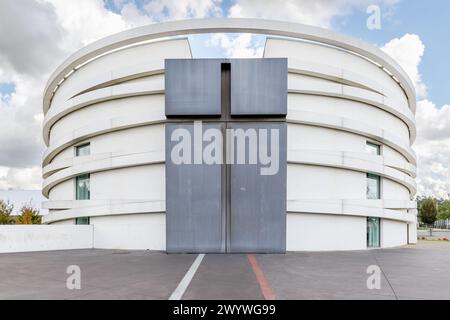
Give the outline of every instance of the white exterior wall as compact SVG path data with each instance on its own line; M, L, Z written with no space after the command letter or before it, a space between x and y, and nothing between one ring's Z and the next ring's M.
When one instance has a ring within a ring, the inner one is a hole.
M389 146L385 145L383 145L382 148L382 155L387 158L389 158L395 161L407 163L407 160L401 153Z
M411 244L417 244L418 238L418 236L417 223L412 223L408 224L408 243Z
M330 251L345 250L361 250L366 249L366 219L362 217L354 217L336 216L317 214L309 214L305 213L295 214L289 213L287 216L287 251L321 251L326 250Z
M381 246L384 248L395 247L404 245L408 243L408 228L406 223L396 221L381 219Z
M73 146L63 150L55 156L55 157L52 162L56 162L60 160L63 160L73 158L75 154L75 151L74 146ZM78 143L81 144L83 143Z
M186 58L191 57L190 47L185 38L178 40L174 40L155 42L125 49L109 54L103 56L85 65L71 76L71 80L63 83L55 94L52 104L55 105L63 102L72 97L79 89L83 83L89 83L94 79L101 77L113 68L118 71L136 67L147 64L151 60L162 60L166 58Z
M287 185L287 190L288 200L303 199L366 199L366 175L360 172L331 168L311 166L307 165L289 164L287 174L288 178ZM341 187L345 184L345 188Z
M287 57L289 66L288 123L288 193L287 240L288 250L353 250L366 248L366 216L378 216L382 218L384 231L382 241L383 246L408 243L407 238L398 236L398 230L415 221L415 212L410 200L415 195L415 156L411 148L410 132L412 128L408 120L412 113L404 90L388 74L368 60L347 51L315 43L273 38L267 38L264 57ZM94 246L102 248L165 250L165 235L164 104L164 58L191 58L188 39L177 39L144 44L109 53L84 65L66 79L57 89L46 115L44 126L44 136L49 143L44 159L44 195L48 196L49 215L43 220L47 223L73 224L75 217L90 216L95 235ZM91 173L91 201L75 201L75 176L83 173ZM367 172L382 175L382 200L366 200ZM75 158L75 146L87 142L91 143L91 156ZM381 156L369 156L366 151L367 140L382 145ZM409 242L413 242L414 235L411 230Z
M59 221L53 224L54 225L62 226L65 225L75 225L76 223L75 219L71 219L67 220Z
M344 153L348 152L353 157L364 159L367 141L381 145L381 157L386 165L391 163L408 165L408 160L403 154L369 134L365 135L359 132L364 126L377 128L391 133L396 139L396 143L405 146L409 146L409 129L405 122L397 116L387 111L364 102L319 94L297 93L290 90L307 87L328 89L335 81L307 75L289 73L288 121L300 119L304 112L317 114L318 123L288 123L288 159L295 160L298 155L316 153L323 157L333 152ZM315 208L324 207L323 213L288 213L287 224L288 231L287 238L288 250L318 251L323 250L353 250L366 248L366 216L343 216L337 209L333 215L326 214L327 210L332 212L331 205L326 204L358 200L367 201L367 215L374 216L370 211L370 200L366 200L366 175L371 167L367 162L367 170L331 167L311 164L288 164L288 201L295 203L316 203ZM338 50L312 43L289 40L269 38L266 43L264 57L286 57L298 60L305 64L314 63L322 65L324 70L333 61L339 61L337 67L366 76L388 89L382 93L407 105L406 97L398 85L380 69L360 57ZM383 218L381 243L383 247L407 244L407 223ZM386 176L382 178L381 198L408 201L412 195L406 186ZM319 124L321 116L326 121L330 115L336 122L355 121L359 122L361 127L354 132ZM396 208L392 211L407 216L408 209ZM355 210L364 214L364 208ZM323 203L313 202L322 199ZM350 85L342 81L341 84ZM364 168L364 161L360 162Z
M338 151L342 151L365 152L366 143L367 139L359 135L343 131L315 126L290 123L288 125L288 150L324 150L329 151L333 150Z
M309 62L313 62L321 64L327 64L332 65L334 61L342 68L346 70L367 75L378 82L384 84L395 93L396 97L403 98L406 104L406 98L400 87L396 84L394 80L390 77L378 67L363 58L353 55L341 50L330 47L312 43L281 39L269 38L267 41L264 54L264 57L285 57L299 59Z
M58 140L61 137L80 128L80 124L86 125L95 124L98 119L104 118L106 113L110 119L111 118L125 117L128 115L144 115L150 113L155 113L160 115L164 115L164 95L158 94L154 95L120 99L99 103L92 106L83 108L73 113L69 114L55 123L51 130L50 139ZM159 82L164 83L164 79L162 75L150 77L160 79Z
M382 184L382 195L383 199L403 199L407 200L410 196L410 195L409 191L405 187L398 183L388 179L383 179Z
M75 200L75 182L72 178L59 184L55 187L51 189L49 196L49 197L52 201L65 200Z
M160 213L155 213L151 214L144 214L109 217L97 217L91 218L91 222L94 226L95 233L94 240L94 247L101 249L118 249L141 250L157 250L161 251L165 250L166 236L165 215Z
M381 109L356 101L346 100L338 98L304 94L290 94L288 100L288 108L292 110L318 112L325 114L338 116L353 119L370 124L376 124L383 123L383 128L390 131L395 132L401 137L408 137L409 133L408 128L404 122L397 117ZM299 75L295 75L296 77L300 77Z
M132 199L165 200L165 172L164 165L151 165L149 166L143 166L107 171L93 174L91 177L91 200L126 199Z
M56 226L28 225L10 225L6 226L0 226L0 253L24 252L37 251L65 250L76 249L88 249L93 248L93 226L80 226L60 225Z
M165 148L165 126L162 124L147 126L128 129L125 135L123 131L113 132L95 137L91 138L91 147L95 153L106 153L110 152L114 153L123 154L140 153L150 151L157 151L164 152Z

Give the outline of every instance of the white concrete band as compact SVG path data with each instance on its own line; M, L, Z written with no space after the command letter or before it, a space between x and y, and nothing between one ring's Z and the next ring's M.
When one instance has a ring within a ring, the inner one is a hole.
M401 209L414 211L416 207L414 202L387 200L389 201L377 200L369 200L333 199L329 200L317 199L296 199L287 201L287 213L305 213L358 216L363 217L368 216L379 217L391 220L406 222L415 222L415 213L405 213L394 209ZM46 202L44 208L63 210L60 212L49 214L43 217L43 223L50 223L88 216L92 217L139 214L165 213L165 201L161 200L122 200L120 201L97 201L92 204L81 204L74 201L57 201Z
M388 70L398 81L407 94L411 109L415 112L415 99L414 86L402 68L390 57L379 49L356 39L333 32L329 30L301 24L271 20L251 19L195 19L169 22L150 25L122 32L97 41L81 49L66 60L51 76L46 86L44 97L44 114L50 107L51 98L57 87L71 72L84 63L107 52L129 45L158 38L200 33L207 33L236 32L274 35L314 41L338 47L363 56Z
M317 113L302 111L290 110L288 114L288 121L291 122L332 128L347 131L364 135L386 143L401 152L411 163L415 164L415 154L409 144L392 134L381 129L350 119ZM46 166L59 152L72 145L91 137L128 128L143 126L151 124L164 123L166 120L162 109L155 109L154 113L146 116L132 116L102 120L97 120L93 123L69 133L55 141L52 142L52 146L45 151L43 159L43 165Z
M362 172L370 172L395 181L409 189L411 193L416 193L416 185L415 180L408 175L383 163L384 159L380 156L342 152L336 152L309 150L288 150L288 163L297 164L305 164L338 168ZM77 158L75 164L72 160L72 166L66 161L62 161L59 166L60 171L56 172L55 167L51 167L54 172L51 176L45 179L43 183L43 191L44 196L48 197L50 189L63 182L83 174L107 171L116 169L146 165L165 163L165 158L164 151L159 151L149 152L134 154L102 154L91 156Z
M289 59L289 72L302 74L339 82L348 86L333 85L335 86L327 91L322 88L307 88L291 83L290 91L348 98L372 104L396 115L409 124L412 144L416 134L413 123L414 116L407 106L402 106L399 101L395 101L395 94L388 89L363 75L323 64L318 64L313 62ZM94 103L138 95L164 93L164 83L146 83L146 89L133 88L126 94L118 94L118 85L122 82L164 73L164 60L150 60L147 64L124 68L120 68L100 75L81 84L72 94L68 100L61 105L55 105L45 114L44 125L44 140L49 146L49 135L51 126L67 114ZM355 95L349 94L350 86L372 91L379 94L372 100L364 95L364 91L359 92ZM95 89L100 91L91 94L87 94ZM98 90L105 87L111 88L110 90Z

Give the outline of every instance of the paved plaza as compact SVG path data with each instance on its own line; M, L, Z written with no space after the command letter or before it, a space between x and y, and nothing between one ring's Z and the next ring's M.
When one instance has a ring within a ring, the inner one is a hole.
M201 259L196 255L169 255L162 252L99 250L82 250L28 253L0 254L0 271L2 275L0 282L0 299L168 299L176 290L182 299L263 299L269 296L278 299L450 299L450 243L422 241L418 245L392 249L344 252L310 252L288 253L284 255L220 255L208 254ZM367 267L376 265L381 269L381 289L368 290L367 285ZM68 266L79 266L81 273L81 290L69 290L66 285L68 277L67 270Z

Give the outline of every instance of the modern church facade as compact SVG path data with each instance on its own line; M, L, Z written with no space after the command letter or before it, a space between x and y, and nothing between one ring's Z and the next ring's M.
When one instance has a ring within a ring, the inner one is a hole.
M214 19L170 22L142 27L105 38L82 49L66 60L50 78L44 94L44 138L47 148L43 160L43 195L49 199L43 204L50 212L43 218L46 224L93 224L95 248L163 250L172 253L198 252L229 253L251 252L282 253L289 251L353 250L398 246L416 242L416 204L412 200L416 192L416 157L411 147L415 138L415 97L413 84L400 67L379 49L327 30L285 22L245 19ZM263 59L193 59L187 34L218 32L247 32L267 35Z

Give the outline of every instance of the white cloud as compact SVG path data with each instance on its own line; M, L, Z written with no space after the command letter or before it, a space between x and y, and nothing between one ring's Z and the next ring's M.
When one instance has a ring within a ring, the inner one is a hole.
M450 105L445 105L439 108L429 100L425 99L418 102L418 107L416 116L417 120L417 128L420 133L419 138L427 140L439 140L437 141L448 139L450 138Z
M261 45L254 45L254 37L250 34L229 35L227 34L215 34L210 37L207 41L207 45L212 46L220 46L224 51L226 57L233 58L261 58L263 55L264 47Z
M417 140L414 146L418 157L418 194L423 195L433 195L445 198L449 196L450 192L450 105L445 105L439 108L433 103L427 100L418 101L418 106L416 118L418 134Z
M39 164L42 152L44 148L41 137L41 124L35 120L41 112L41 107L43 84L46 78L41 76L36 77L23 75L15 74L13 78L16 84L16 88L15 92L11 94L11 98L0 105L0 166L5 166L21 168Z
M221 0L152 0L145 5L144 8L148 15L152 17L155 21L172 20L176 20L190 18L203 18L212 16L217 17L222 15L221 4Z
M126 23L127 28L132 28L137 27L148 24L154 21L148 16L142 13L135 5L131 3L126 3L122 8L120 13L121 13L122 18Z
M234 5L229 9L229 17L254 18L261 18L281 20L286 20L294 22L324 27L330 27L334 18L349 15L354 9L365 10L369 4L378 4L386 6L392 6L399 2L398 0L317 0L313 1L309 0L275 0L271 1L249 0L237 0Z
M134 27L151 22L151 19L140 13L138 9L131 3L124 5L122 9L125 13L122 15L114 13L106 9L103 0L79 0L75 1L59 0L39 0L51 4L54 8L59 24L65 31L64 37L61 45L66 52L72 52L94 41L106 36Z
M34 167L23 169L10 168L0 167L0 190L40 190L42 181L41 176L41 168L38 166L34 166Z
M0 81L6 77L12 79L14 72L24 74L37 75L48 70L48 66L52 64L55 58L60 59L62 52L57 45L63 38L63 30L60 25L56 22L57 17L50 4L28 0L22 1L2 0L0 6Z
M422 82L421 75L419 71L419 66L425 50L425 46L418 35L414 34L406 34L402 37L393 39L384 45L381 49L384 51L397 61L409 76L415 85L416 91L418 97L426 97L427 93L427 86Z
M433 195L439 197L447 197L450 193L450 105L445 105L440 108L430 101L426 99L422 99L417 102L416 124L417 124L417 139L414 145L418 159L418 177L417 179L419 195ZM426 48L418 35L412 34L406 34L400 38L394 38L381 48L398 62L409 76L415 85L417 94L420 99L426 97L426 84L422 81L419 67Z

